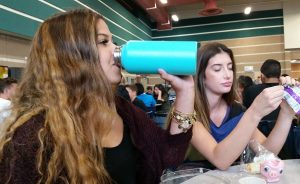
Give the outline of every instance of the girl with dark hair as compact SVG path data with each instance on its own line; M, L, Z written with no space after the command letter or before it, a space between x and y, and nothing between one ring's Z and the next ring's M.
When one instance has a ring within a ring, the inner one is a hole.
M255 139L273 153L278 154L282 147L285 141L291 126L292 120L295 113L283 99L284 88L280 85L265 89L255 100L248 110L244 111L242 105L236 102L235 87L236 67L232 50L220 43L210 43L201 47L198 53L198 60L197 73L195 79L195 87L196 91L195 104L195 109L199 123L195 123L193 127L193 136L191 142L194 147L209 161L218 168L223 169L227 168L237 159L251 139ZM281 105L281 110L275 128L267 139L257 128L258 124L263 117ZM295 80L287 77L280 80L282 84L288 83L295 84Z
M167 91L163 85L161 84L156 84L154 87L154 97L156 100L156 110L154 118L154 120L160 127L165 128L166 120L168 114L170 109L170 104L168 95Z
M237 100L241 103L243 103L244 91L244 90L250 86L252 86L254 83L251 77L242 75L240 76L239 77L237 81Z

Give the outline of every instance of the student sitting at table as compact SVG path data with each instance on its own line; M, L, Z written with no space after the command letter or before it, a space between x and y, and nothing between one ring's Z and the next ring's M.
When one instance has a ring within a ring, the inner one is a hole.
M295 114L283 98L284 88L280 85L268 88L258 95L250 107L245 111L240 103L236 103L235 88L236 65L234 61L233 52L223 44L217 43L209 43L201 48L198 53L198 60L197 73L195 79L195 88L196 92L195 101L195 109L197 116L199 122L195 123L193 127L193 136L191 142L195 149L199 152L211 163L219 169L226 169L238 158L251 139L256 140L273 153L278 154L282 147L285 141L290 129L293 117ZM257 129L257 125L264 116L276 109L280 105L281 109L275 126L271 133L267 138ZM281 77L281 84L295 84L295 80L288 77ZM187 152L188 158L192 155Z

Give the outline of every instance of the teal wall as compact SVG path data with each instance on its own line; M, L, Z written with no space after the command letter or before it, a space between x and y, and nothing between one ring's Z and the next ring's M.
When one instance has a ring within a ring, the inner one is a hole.
M283 9L273 10L257 12L253 12L249 15L244 15L243 13L235 14L223 15L211 17L197 18L193 19L183 20L173 24L173 29L166 31L158 31L156 30L152 31L152 39L157 40L186 40L203 41L224 39L241 38L246 37L261 36L270 35L283 34Z
M209 17L182 20L177 23L173 23L173 29L164 31L152 30L123 7L115 0L44 0L56 7L52 7L38 0L0 0L0 31L11 34L27 38L32 38L39 25L48 17L56 13L76 8L83 8L87 6L100 13L104 16L109 27L114 36L114 40L119 44L123 44L129 40L185 40L202 41L237 38L270 35L283 34L283 9L258 12L253 12L247 16L241 13L237 14L224 15Z
M54 14L72 9L88 7L102 14L105 18L110 30L113 34L113 39L119 44L123 44L129 40L147 40L151 39L151 29L139 20L114 0L79 0L81 1L73 0L43 0L51 5L48 5L38 0L0 0L0 31L6 33L12 34L14 35L31 39L39 26L45 19Z

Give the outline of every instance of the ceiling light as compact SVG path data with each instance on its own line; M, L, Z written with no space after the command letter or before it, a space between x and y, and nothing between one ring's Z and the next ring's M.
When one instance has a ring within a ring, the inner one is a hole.
M161 0L159 1L163 4L167 4L168 2L168 0Z
M177 15L175 14L174 13L171 17L174 22L175 20L175 22L179 21L179 19Z
M248 15L249 14L250 14L252 8L250 7L246 7L244 11L244 14Z
M294 59L295 60L291 60L290 63L297 64L299 64L300 62L300 60Z

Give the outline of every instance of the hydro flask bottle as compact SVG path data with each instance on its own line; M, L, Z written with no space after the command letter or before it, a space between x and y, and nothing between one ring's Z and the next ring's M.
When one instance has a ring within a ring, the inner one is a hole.
M159 68L164 69L167 73L175 75L194 75L196 72L197 45L197 42L189 41L128 41L125 45L116 48L114 52L114 58L115 62L119 63L128 73L141 74L157 74Z

